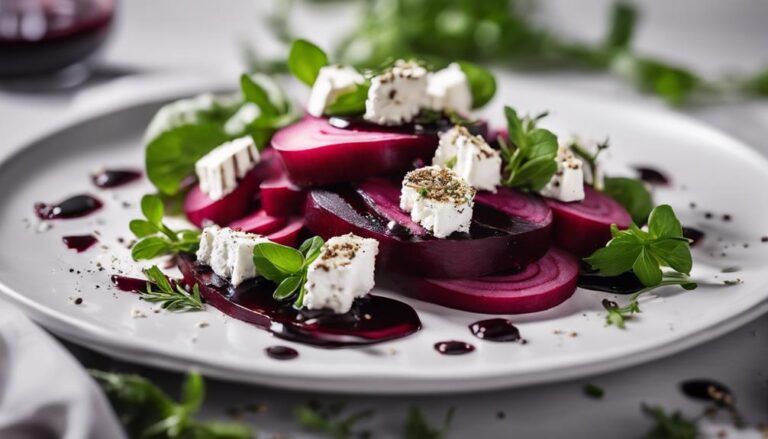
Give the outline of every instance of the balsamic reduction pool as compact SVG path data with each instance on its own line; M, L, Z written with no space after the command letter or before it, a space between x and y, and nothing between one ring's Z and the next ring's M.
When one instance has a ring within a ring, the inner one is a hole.
M64 236L62 239L67 248L76 250L79 253L83 252L91 247L99 241L95 236L89 234L87 235L78 235Z
M94 185L100 188L112 188L122 186L137 180L142 176L141 172L135 170L123 169L103 169L91 175L91 179Z
M468 326L473 335L481 339L496 342L516 342L521 341L520 333L518 328L514 326L510 320L502 318L493 318L475 322Z
M40 202L34 204L34 208L36 215L41 219L47 220L56 219L68 219L82 217L87 215L101 208L103 204L100 200L90 195L84 194L73 196L55 204L48 204Z

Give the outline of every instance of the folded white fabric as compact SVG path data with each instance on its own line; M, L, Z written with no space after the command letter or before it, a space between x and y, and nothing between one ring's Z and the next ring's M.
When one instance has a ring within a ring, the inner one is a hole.
M0 299L0 439L23 439L56 438L68 439L125 438L124 434L106 399L96 384L70 354L51 337L31 322L16 308Z

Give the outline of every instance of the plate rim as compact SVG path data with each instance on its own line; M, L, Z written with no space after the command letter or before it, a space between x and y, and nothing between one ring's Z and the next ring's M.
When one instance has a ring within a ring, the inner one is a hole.
M405 377L400 374L359 375L339 374L298 373L294 370L275 374L276 368L235 367L232 362L203 360L192 352L174 351L170 353L159 342L135 341L119 333L41 304L14 290L0 278L0 293L19 306L38 324L65 338L120 359L170 370L185 371L192 365L206 375L229 381L246 382L274 387L308 390L307 385L311 380L311 391L330 391L344 393L382 393L411 394L468 392L553 382L600 374L633 366L677 353L729 332L768 312L768 299L748 304L742 312L661 344L637 349L628 355L604 354L610 358L595 358L572 365L560 363L556 367L510 374L499 370L485 371L475 379L459 374L434 377L418 374ZM100 87L101 93L94 94L111 98L74 105L77 109L35 136L17 143L0 156L0 167L7 165L26 150L66 129L85 123L92 119L125 109L211 90L227 89L227 80L209 77L168 75L149 75ZM746 157L759 161L768 169L768 160L754 149L729 134L686 115L640 102L628 102L579 90L569 90L569 97L588 96L604 105L647 116L662 117L710 136ZM532 84L534 88L544 86L534 80L513 79ZM418 388L406 384L417 380ZM449 380L454 380L449 389L444 384ZM392 386L392 379L398 380L401 384ZM318 384L317 377L324 379Z

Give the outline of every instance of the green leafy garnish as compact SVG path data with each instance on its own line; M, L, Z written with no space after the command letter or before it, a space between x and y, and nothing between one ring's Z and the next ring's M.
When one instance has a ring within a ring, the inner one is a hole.
M363 84L357 84L354 90L343 94L337 97L335 101L326 107L325 114L331 116L347 116L364 113L368 91L370 87L370 81L366 80Z
M587 383L583 388L584 394L590 397L596 399L600 399L604 397L605 391L600 387L591 383Z
M461 69L467 77L473 99L472 108L476 109L484 106L492 99L496 91L496 80L492 73L486 69L476 64L468 62L458 62Z
M251 134L258 148L264 148L275 131L295 121L299 116L298 110L292 106L275 82L265 75L244 75L240 78L241 96L212 96L207 99L202 97L187 99L170 104L160 110L151 123L146 140L145 165L148 178L163 195L174 195L180 192L182 181L194 173L194 164L211 150L229 140ZM240 116L236 113L246 105L254 105L259 109L254 120L239 121L235 124L229 123Z
M551 179L557 169L556 158L558 147L557 137L551 131L537 127L537 122L548 114L544 113L537 116L520 118L515 110L510 107L505 107L505 114L508 124L509 146L501 138L501 154L505 163L503 184L508 187L520 188L537 191L544 187Z
M661 406L650 406L643 404L642 409L643 413L652 418L654 424L650 431L649 430L643 438L650 439L694 439L700 436L696 420L685 417L681 412L677 411L669 414Z
M371 437L371 432L367 430L362 430L356 429L357 425L362 421L371 418L374 414L374 410L365 410L353 413L345 416L343 415L345 404L341 403L322 405L315 401L311 401L306 405L298 407L294 410L294 416L297 423L305 429L314 432L323 434L334 439L368 438Z
M254 264L258 272L265 278L276 283L277 287L273 294L274 299L285 301L294 298L294 305L297 309L303 306L307 273L310 264L319 256L324 242L322 238L316 236L304 241L298 250L294 248L271 242L260 243L254 246L253 255Z
M126 431L128 437L148 439L180 438L191 439L246 439L254 437L252 430L246 425L231 423L197 421L194 417L204 401L205 387L202 377L197 373L189 374L182 388L181 402L177 402L145 378L135 375L118 374L96 370L89 370L90 375L99 382Z
M628 305L621 307L615 302L607 299L603 299L602 305L607 312L606 321L608 325L613 325L621 329L626 327L625 321L630 318L632 314L639 313L640 309L637 300L631 300Z
M307 85L311 87L314 83L321 68L328 65L329 61L325 52L317 46L306 40L298 39L293 41L290 49L288 61L288 67L291 73L298 79Z
M155 195L145 195L141 201L141 209L145 219L136 219L129 222L129 227L132 232L139 240L132 248L132 256L134 260L143 260L152 259L161 255L176 254L180 252L194 252L198 248L200 231L188 229L174 231L163 223L164 207L160 198Z
M636 224L645 224L654 206L653 199L645 184L641 180L625 177L605 177L603 192L610 196L625 208Z
M179 312L204 310L204 306L200 293L199 287L196 283L192 288L191 293L186 291L179 283L171 282L157 266L154 266L144 271L148 281L145 291L140 292L141 298L146 301L152 303L159 303L163 309Z
M646 287L656 287L666 280L673 280L680 285L694 283L686 277L691 272L692 262L688 239L683 236L682 227L670 205L660 205L653 209L649 217L647 232L632 224L628 230L619 230L614 224L611 228L612 238L605 247L598 250L584 260L604 276L615 276L631 270ZM662 267L668 267L677 272L677 276L665 279ZM686 275L681 279L680 274Z
M446 414L442 427L438 429L430 426L423 413L420 409L413 407L410 410L404 427L403 436L406 439L441 439L446 436L455 413L455 408L450 408Z

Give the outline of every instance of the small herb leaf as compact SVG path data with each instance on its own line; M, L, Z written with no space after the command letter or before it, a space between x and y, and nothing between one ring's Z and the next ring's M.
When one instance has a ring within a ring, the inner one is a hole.
M160 229L149 221L138 219L132 220L129 224L129 228L134 235L138 238L141 238L161 232Z
M164 208L162 202L159 197L152 195L145 195L141 201L141 210L148 222L159 228L161 227L164 214Z
M267 92L247 74L242 74L240 80L241 90L246 101L257 105L262 115L269 117L280 115L280 111L271 100Z
M473 99L472 108L477 109L487 104L492 99L496 92L496 81L494 75L486 69L476 64L468 62L459 62L458 64L467 77L472 94Z
M653 200L651 195L642 181L630 178L622 177L606 177L604 183L604 192L623 206L628 212L635 223L640 225L644 224L653 208Z
M301 286L304 280L303 276L293 276L287 277L281 281L276 289L273 294L274 299L282 301L290 298Z
M172 248L169 242L165 239L161 237L155 237L153 236L145 238L138 242L132 247L131 252L132 258L135 260L148 260L170 252Z
M271 265L272 269L268 268L265 271L271 274L276 271L284 276L293 274L301 270L303 264L304 258L301 252L293 248L272 242L258 243L254 248L254 262L260 273L262 268L266 268L267 263ZM274 281L279 279L271 279L263 274L267 278Z
M293 41L290 49L288 61L288 67L291 73L298 79L310 87L314 84L320 69L328 64L328 58L324 51L317 46L308 41L302 39L298 39Z

